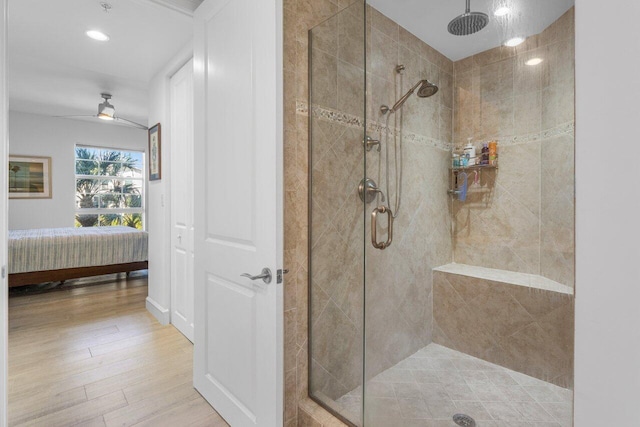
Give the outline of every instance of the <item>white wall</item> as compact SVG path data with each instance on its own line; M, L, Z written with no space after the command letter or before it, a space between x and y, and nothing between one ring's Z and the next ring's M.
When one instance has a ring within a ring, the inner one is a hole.
M74 149L76 144L146 151L147 145L147 132L143 130L107 123L85 121L50 117L11 111L9 115L9 155L23 155L46 156L52 158L52 199L10 199L9 204L9 229L18 229L60 227L73 227L75 214L75 182Z
M8 128L7 124L8 96L6 81L7 18L7 0L0 0L0 165L7 165L8 157ZM0 427L5 427L8 423L7 413L8 391L7 381L8 375L8 296L7 278L0 276ZM0 168L4 172L0 173L0 265L4 268L7 264L7 230L8 224L7 181L7 169Z
M640 44L637 33L640 3L620 0L576 0L576 291L575 427L640 426L640 226L640 191L638 187L636 154L640 143L640 107Z
M188 43L152 80L149 87L149 127L161 123L162 176L161 180L149 182L147 197L148 202L147 229L149 233L149 267L147 309L163 324L168 324L170 320L170 280L171 276L170 263L170 239L171 235L170 210L171 142L170 115L170 79L193 55L192 43Z

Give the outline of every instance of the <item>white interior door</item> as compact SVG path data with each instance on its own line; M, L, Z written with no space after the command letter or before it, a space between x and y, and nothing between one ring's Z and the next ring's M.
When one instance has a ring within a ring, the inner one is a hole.
M194 81L195 85L195 322L194 386L232 426L281 426L283 422L283 316L282 286L277 273L282 264L282 0L205 0L195 13ZM268 268L274 279L268 284L261 279L241 277L243 273L257 275Z
M194 251L193 228L193 202L194 198L193 185L194 180L193 171L194 162L193 157L193 61L191 60L172 76L170 83L171 129L171 220L172 227L171 236L171 323L193 343L194 337L194 288L193 273Z

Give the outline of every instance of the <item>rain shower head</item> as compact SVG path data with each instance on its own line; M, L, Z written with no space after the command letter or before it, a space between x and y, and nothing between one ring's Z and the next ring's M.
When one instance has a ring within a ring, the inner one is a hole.
M432 83L425 79L426 80L421 80L415 85L402 97L396 102L390 110L381 110L385 113L389 111L393 113L400 109L403 105L414 92L418 88L417 96L423 98L429 97L435 94L438 90L438 86Z
M489 18L485 13L479 12L470 12L470 0L466 0L466 8L465 13L453 19L448 25L448 29L449 33L459 36L464 36L473 34L483 29L488 24Z

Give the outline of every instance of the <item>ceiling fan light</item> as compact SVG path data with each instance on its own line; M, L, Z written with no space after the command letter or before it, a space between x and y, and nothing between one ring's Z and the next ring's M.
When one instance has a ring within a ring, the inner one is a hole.
M98 118L105 120L114 120L115 113L115 109L106 99L103 103L99 104L98 109Z

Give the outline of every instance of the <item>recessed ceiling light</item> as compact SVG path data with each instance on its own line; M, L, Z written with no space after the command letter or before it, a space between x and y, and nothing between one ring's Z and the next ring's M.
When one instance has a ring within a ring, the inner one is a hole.
M87 36L95 40L102 41L109 41L110 37L106 34L100 31L94 30L90 30L86 32Z
M514 47L520 45L523 41L524 43L524 38L520 37L515 37L510 39L505 42L505 46Z
M543 59L539 58L536 57L536 58L529 59L529 60L525 62L526 65L533 66L540 64L542 61L543 63Z
M510 11L510 8L506 7L502 6L504 7L499 7L499 8L495 10L494 15L499 17L507 15Z

